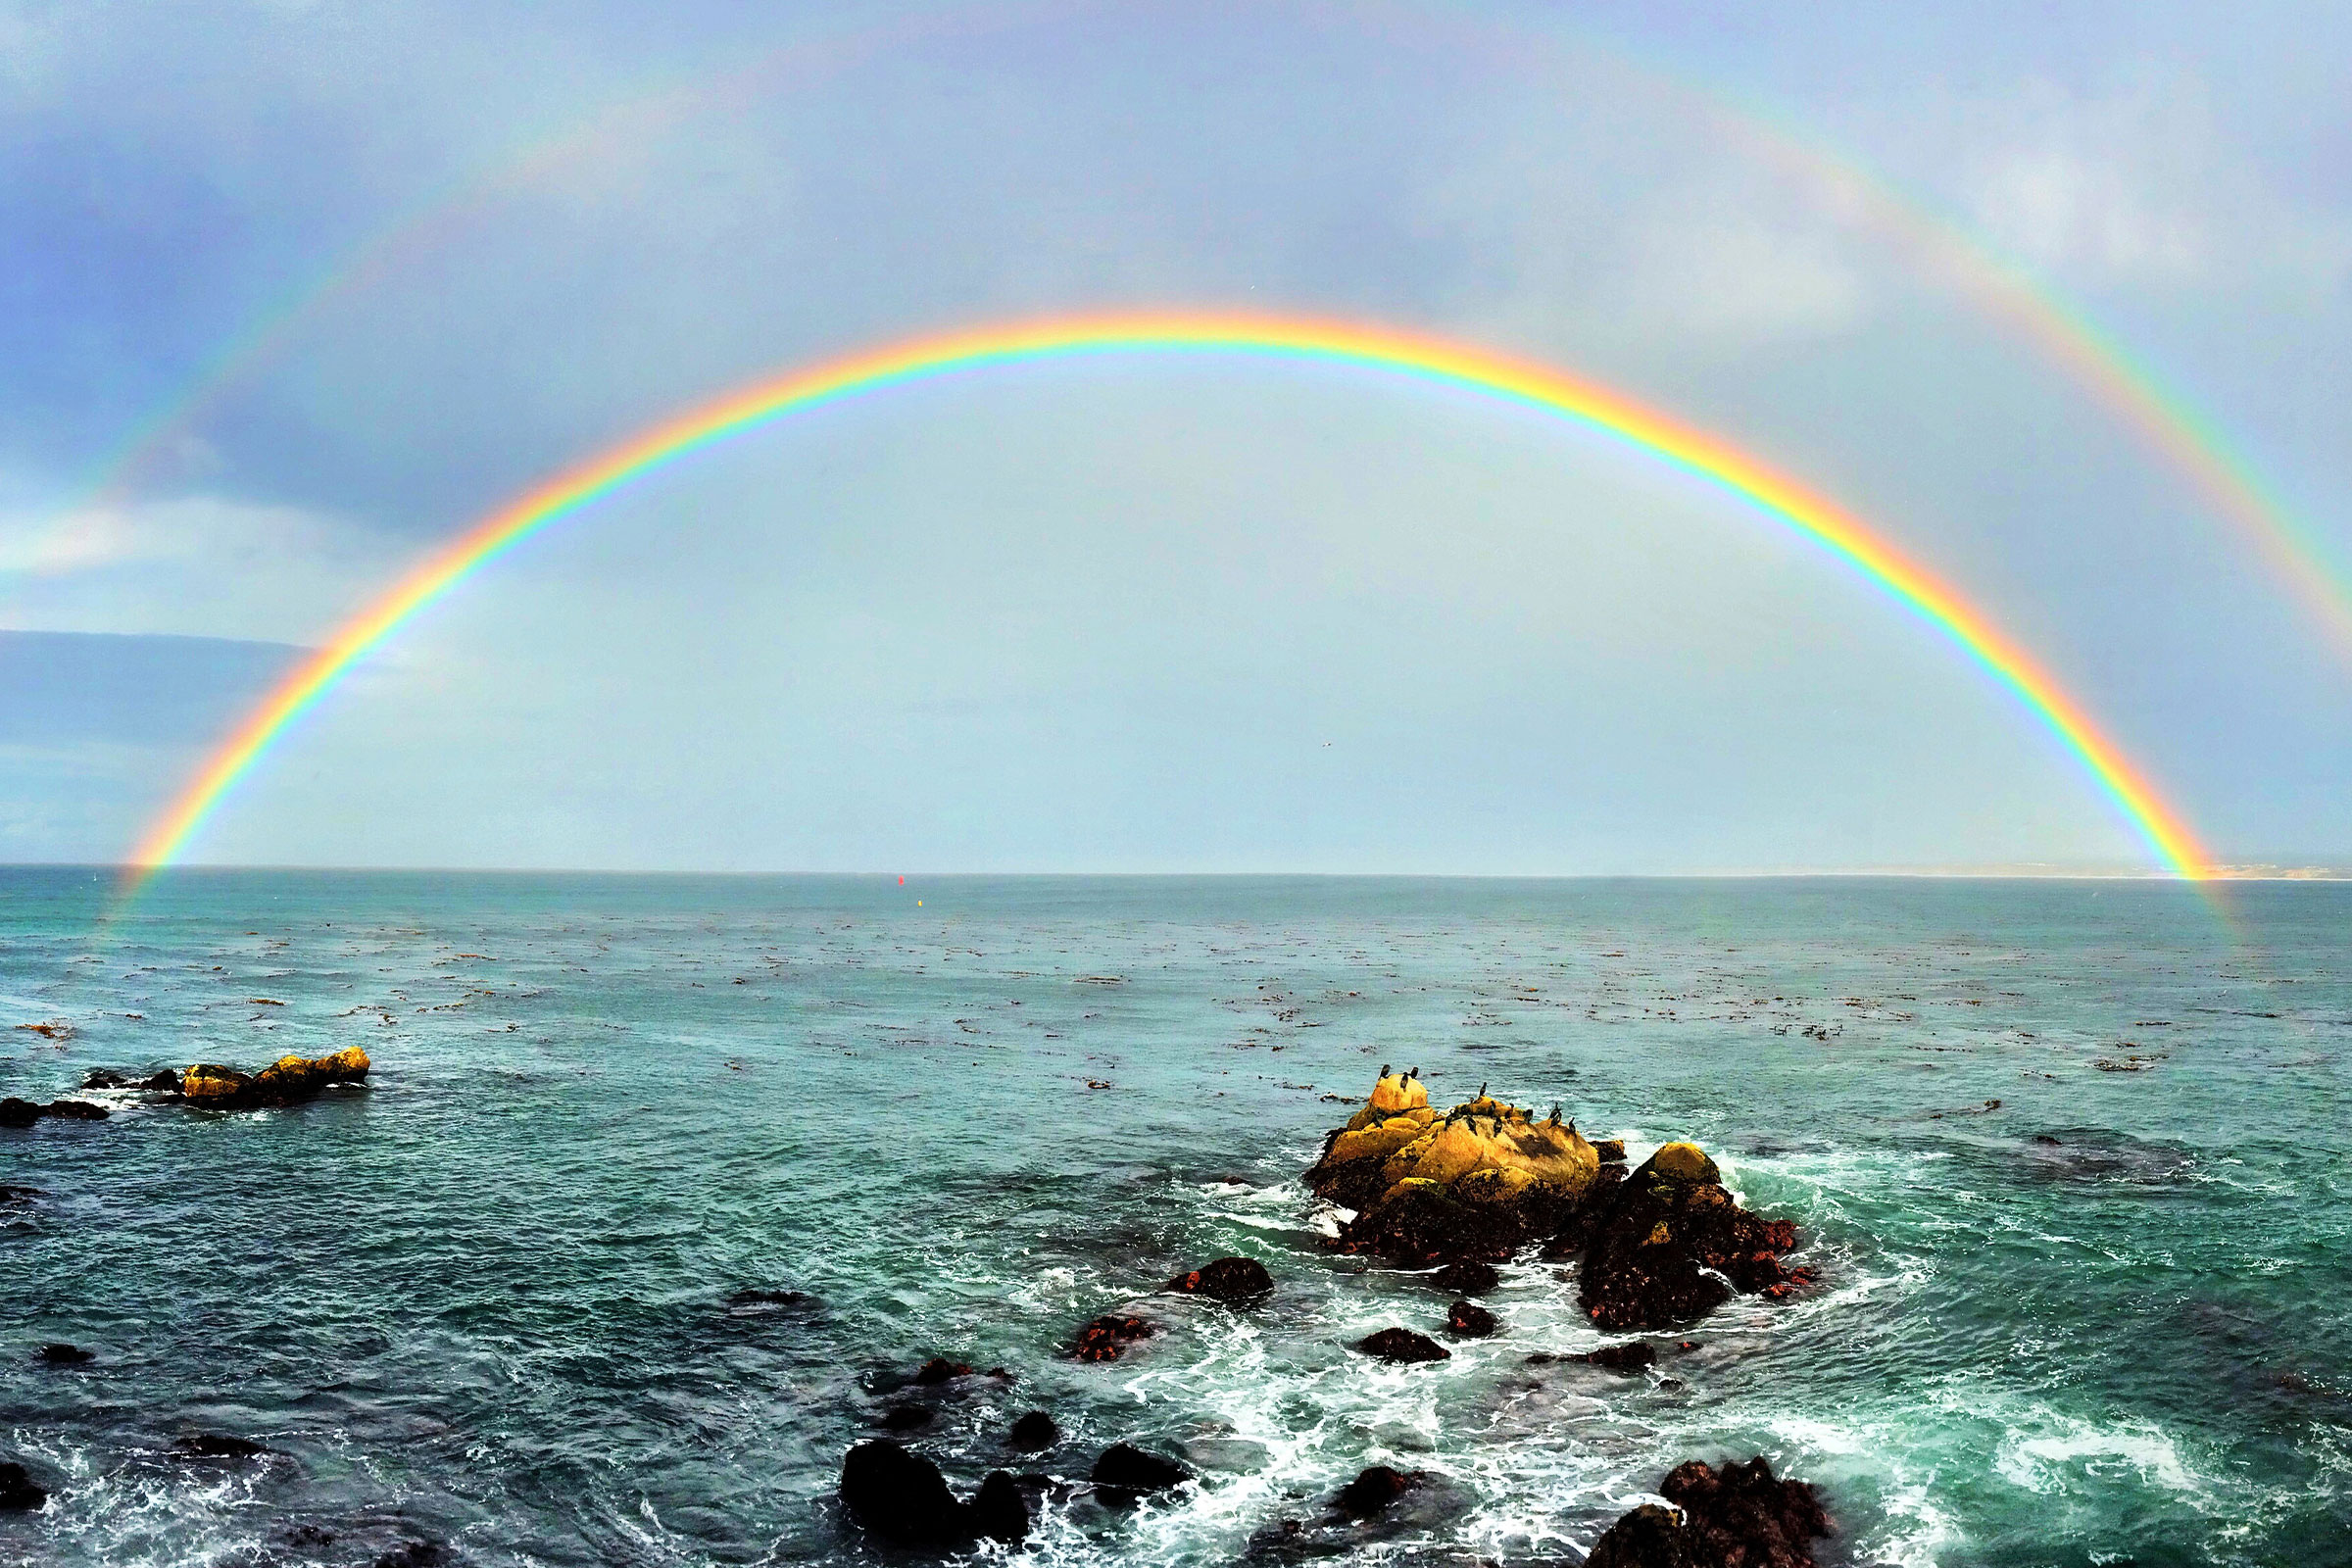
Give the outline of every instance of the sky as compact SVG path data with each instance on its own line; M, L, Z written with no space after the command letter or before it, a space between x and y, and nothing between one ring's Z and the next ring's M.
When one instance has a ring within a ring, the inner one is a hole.
M458 6L0 4L0 861L119 861L251 703L432 548L537 480L702 399L799 365L928 331L1076 311L1171 307L1310 313L1445 335L1565 368L1668 412L1836 498L2034 654L2228 863L2352 866L2352 661L2250 537L2068 368L1852 193L1867 178L2077 309L2195 410L2340 573L2352 565L2352 16L2336 5L1289 4ZM291 732L206 822L189 858L218 863L760 870L1651 873L1893 869L2145 870L2148 853L2050 734L1947 643L1822 554L1660 466L1531 415L1357 371L1152 358L1008 369L868 398L739 438L547 532L415 619Z

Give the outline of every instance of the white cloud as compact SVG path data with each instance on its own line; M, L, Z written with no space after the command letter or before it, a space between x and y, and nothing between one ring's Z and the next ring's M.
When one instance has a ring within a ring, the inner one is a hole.
M0 622L19 629L184 634L306 643L314 640L395 575L408 550L340 521L297 509L206 495L95 507L60 514L28 511L0 516Z

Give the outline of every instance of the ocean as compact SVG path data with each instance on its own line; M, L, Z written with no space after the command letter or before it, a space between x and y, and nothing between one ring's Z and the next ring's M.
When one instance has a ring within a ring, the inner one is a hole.
M891 1421L962 1491L997 1467L1081 1480L1102 1446L1126 1441L1182 1461L1198 1482L1127 1511L1058 1488L1018 1557L1041 1565L1291 1562L1568 1564L1683 1460L1750 1457L1817 1485L1838 1525L1825 1564L2352 1564L2351 886L2080 881L805 878L180 871L116 911L102 872L0 870L0 1094L55 1100L89 1071L368 1050L370 1085L288 1109L220 1114L102 1092L112 1119L0 1130L0 1183L36 1191L0 1206L0 1449L53 1494L43 1511L0 1515L0 1561L73 1565L904 1563L843 1521L834 1494L844 1452ZM1298 1179L1384 1064L1418 1066L1441 1104L1491 1089L1633 1148L1696 1139L1749 1207L1794 1221L1819 1283L1785 1303L1739 1297L1642 1374L1539 1360L1604 1343L1577 1310L1573 1270L1526 1257L1485 1300L1504 1327L1433 1366L1371 1363L1349 1342L1394 1323L1437 1334L1448 1300L1420 1276L1330 1250L1332 1219ZM1262 1260L1278 1289L1251 1310L1154 1294L1171 1275L1231 1252ZM1371 1463L1428 1472L1409 1506L1365 1526L1334 1522L1330 1495ZM1113 1309L1149 1314L1164 1331L1105 1365L1065 1354L1079 1325ZM1009 1455L1005 1428L1033 1408L1060 1424L1058 1447ZM918 1363L939 1356L1008 1375L904 1388ZM262 1444L244 1458L186 1452L199 1433ZM90 1349L86 1365L43 1364L51 1341Z

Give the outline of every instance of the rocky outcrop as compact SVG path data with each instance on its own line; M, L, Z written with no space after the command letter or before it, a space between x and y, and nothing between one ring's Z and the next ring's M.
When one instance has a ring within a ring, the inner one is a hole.
M1335 1496L1333 1505L1337 1511L1352 1519L1371 1518L1386 1509L1396 1499L1424 1480L1424 1472L1400 1472L1384 1465L1374 1465L1363 1470Z
M1451 1263L1438 1270L1429 1282L1440 1291L1458 1298L1472 1298L1487 1294L1499 1287L1499 1275L1491 1264L1482 1260L1470 1259Z
M13 1461L0 1461L0 1511L19 1512L37 1510L44 1506L48 1498L47 1492L35 1484L23 1464Z
M71 1344L54 1343L42 1346L37 1353L37 1358L42 1364L54 1366L86 1365L95 1359L93 1352Z
M1158 1332L1158 1325L1147 1318L1130 1314L1106 1314L1081 1326L1071 1353L1076 1360L1102 1362L1118 1359L1135 1342L1152 1337Z
M1449 1333L1461 1338L1480 1338L1492 1336L1498 1331L1499 1323L1493 1313L1471 1301L1464 1299L1453 1302L1448 1309L1446 1326Z
M845 1457L839 1491L846 1513L863 1530L901 1544L943 1547L962 1545L984 1537L1011 1544L1026 1536L1029 1520L1027 1505L1011 1476L1000 1471L987 1476L971 1503L957 1499L936 1465L887 1439L855 1446Z
M1594 1324L1611 1331L1657 1330L1703 1315L1739 1290L1783 1298L1813 1276L1780 1263L1796 1243L1793 1225L1753 1215L1734 1202L1714 1163L1694 1144L1670 1142L1629 1176L1622 1140L1587 1141L1554 1110L1545 1119L1481 1093L1441 1114L1416 1074L1382 1073L1365 1104L1329 1137L1305 1183L1328 1201L1356 1210L1339 1230L1338 1247L1410 1264L1445 1261L1432 1280L1467 1298L1497 1283L1491 1264L1540 1241L1546 1259L1582 1260L1582 1302Z
M1451 1352L1428 1337L1400 1327L1392 1327L1377 1332L1356 1343L1354 1348L1361 1353L1396 1363L1414 1363L1449 1360Z
M1271 1276L1262 1264L1253 1259L1238 1256L1226 1256L1175 1277L1162 1288L1165 1292L1202 1296L1232 1305L1250 1304L1271 1294L1274 1286Z
M977 1535L1009 1545L1019 1544L1029 1533L1031 1518L1027 1502L1013 1477L1005 1471L997 1470L985 1476L969 1506L971 1522Z
M1694 1460L1678 1467L1665 1478L1658 1491L1680 1513L1650 1503L1620 1518L1593 1545L1585 1568L1813 1568L1812 1540L1831 1534L1833 1526L1810 1484L1775 1478L1767 1461L1759 1456L1743 1465L1727 1462L1718 1469Z
M1380 1077L1366 1104L1330 1138L1305 1182L1320 1197L1357 1212L1341 1230L1340 1247L1407 1262L1507 1257L1521 1246L1552 1235L1576 1212L1599 1165L1597 1152L1573 1127L1484 1095L1438 1113L1417 1076L1393 1074Z
M1612 1332L1653 1330L1695 1319L1719 1305L1737 1290L1782 1297L1811 1276L1807 1270L1787 1270L1778 1259L1796 1245L1790 1222L1766 1220L1739 1206L1722 1183L1715 1163L1691 1143L1667 1144L1611 1194L1597 1215L1589 1215L1579 1300L1595 1325Z
M1060 1442L1060 1429L1048 1412L1037 1410L1024 1414L1015 1421L1007 1434L1006 1443L1012 1448L1032 1451L1052 1448Z
M169 1069L164 1069L144 1077L135 1077L110 1069L94 1069L87 1073L81 1086L82 1090L136 1090L154 1092L176 1093L181 1088L178 1073Z
M191 1064L180 1076L180 1094L187 1102L211 1108L235 1109L292 1104L310 1101L330 1086L365 1083L371 1064L364 1050L356 1047L314 1059L288 1055L256 1074L248 1075L235 1068L212 1063Z
M1111 1446L1100 1455L1089 1477L1099 1499L1113 1505L1130 1505L1142 1495L1171 1490L1191 1479L1191 1473L1181 1464L1123 1443Z

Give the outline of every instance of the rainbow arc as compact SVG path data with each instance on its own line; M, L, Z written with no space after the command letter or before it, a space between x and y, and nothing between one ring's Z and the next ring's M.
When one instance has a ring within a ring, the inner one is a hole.
M2007 692L2058 741L2161 864L2185 879L2202 880L2211 863L2185 823L2057 682L1989 620L1844 509L1715 437L1587 379L1467 344L1380 326L1323 319L1218 313L1159 312L1024 321L922 337L786 372L662 421L548 480L481 518L349 621L248 714L144 835L130 857L133 883L178 859L242 778L372 650L456 587L543 530L695 453L786 417L916 383L1000 368L1105 356L1190 354L1277 360L1369 370L1461 391L1557 417L1691 475L1763 519L1816 545L1940 635Z

